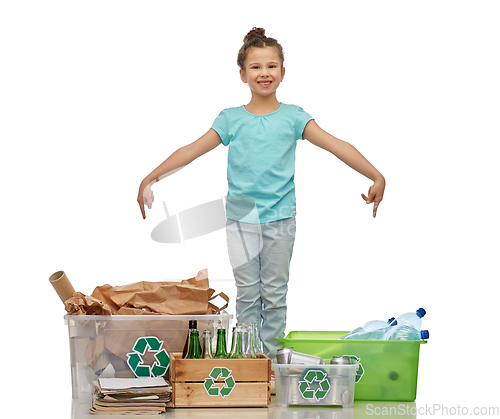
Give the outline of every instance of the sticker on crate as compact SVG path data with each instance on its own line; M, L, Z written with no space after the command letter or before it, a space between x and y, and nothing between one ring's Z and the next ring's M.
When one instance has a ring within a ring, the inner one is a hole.
M232 371L225 367L214 367L207 378L205 378L204 387L206 391L209 396L220 396L224 398L230 395L236 384L231 374ZM224 379L224 385L220 387L215 386L215 383L220 377Z
M130 369L132 370L136 377L159 377L164 375L167 371L170 362L170 358L166 350L162 348L164 342L153 336L147 336L143 337L139 337L136 341L131 352L127 354L127 363ZM142 357L148 352L152 353L155 360L152 365L145 365Z
M330 383L328 379L328 375L326 371L322 370L313 369L309 369L304 372L302 379L299 382L298 388L300 393L304 399L314 399L319 401L326 397L330 389Z
M348 358L352 364L358 363L359 365L358 369L356 374L355 383L358 383L361 379L364 374L365 371L360 358L354 355L343 355L343 357Z

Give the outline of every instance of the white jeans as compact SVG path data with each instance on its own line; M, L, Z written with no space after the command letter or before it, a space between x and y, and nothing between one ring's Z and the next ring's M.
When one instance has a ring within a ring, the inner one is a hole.
M260 338L263 344L264 353L274 360L277 350L282 346L276 339L284 337L286 321L286 298L289 275L289 268L294 244L296 224L294 217L263 224L249 224L227 219L226 229L228 249L237 288L236 309L237 322L256 322L260 327Z

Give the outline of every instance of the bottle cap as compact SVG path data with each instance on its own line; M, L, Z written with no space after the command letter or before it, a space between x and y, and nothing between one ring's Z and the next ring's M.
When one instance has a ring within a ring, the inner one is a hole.
M192 329L197 329L197 320L189 320L189 328Z
M417 314L420 318L425 317L423 316L427 313L426 312L423 308L419 308L416 312Z
M421 339L428 339L429 337L429 331L427 330L421 330Z

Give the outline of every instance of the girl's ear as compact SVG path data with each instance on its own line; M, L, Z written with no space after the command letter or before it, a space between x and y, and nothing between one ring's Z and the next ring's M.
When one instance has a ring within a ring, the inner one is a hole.
M281 73L281 79L283 80L285 73L285 69L283 66Z
M245 70L240 69L240 77L243 83L247 83L247 80L246 75L244 71Z

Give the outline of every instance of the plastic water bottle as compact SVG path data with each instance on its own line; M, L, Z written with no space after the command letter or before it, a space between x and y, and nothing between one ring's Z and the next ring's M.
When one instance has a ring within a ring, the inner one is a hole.
M339 338L342 340L362 339L356 336L358 335L368 333L380 329L384 329L388 327L388 325L393 326L397 324L397 322L393 316L387 321L380 320L376 320L370 321L364 324Z
M353 334L349 336L342 337L343 340L384 340L389 333L393 326L389 325L388 326L386 322L386 327L377 329L371 331L360 333Z
M423 330L419 331L412 327L407 325L399 325L393 328L389 328L385 336L385 340L394 341L416 341L429 338L429 334L428 330Z
M427 313L423 308L419 308L416 312L411 312L400 315L396 319L398 325L405 325L410 326L417 330L421 330L422 321L421 318Z

